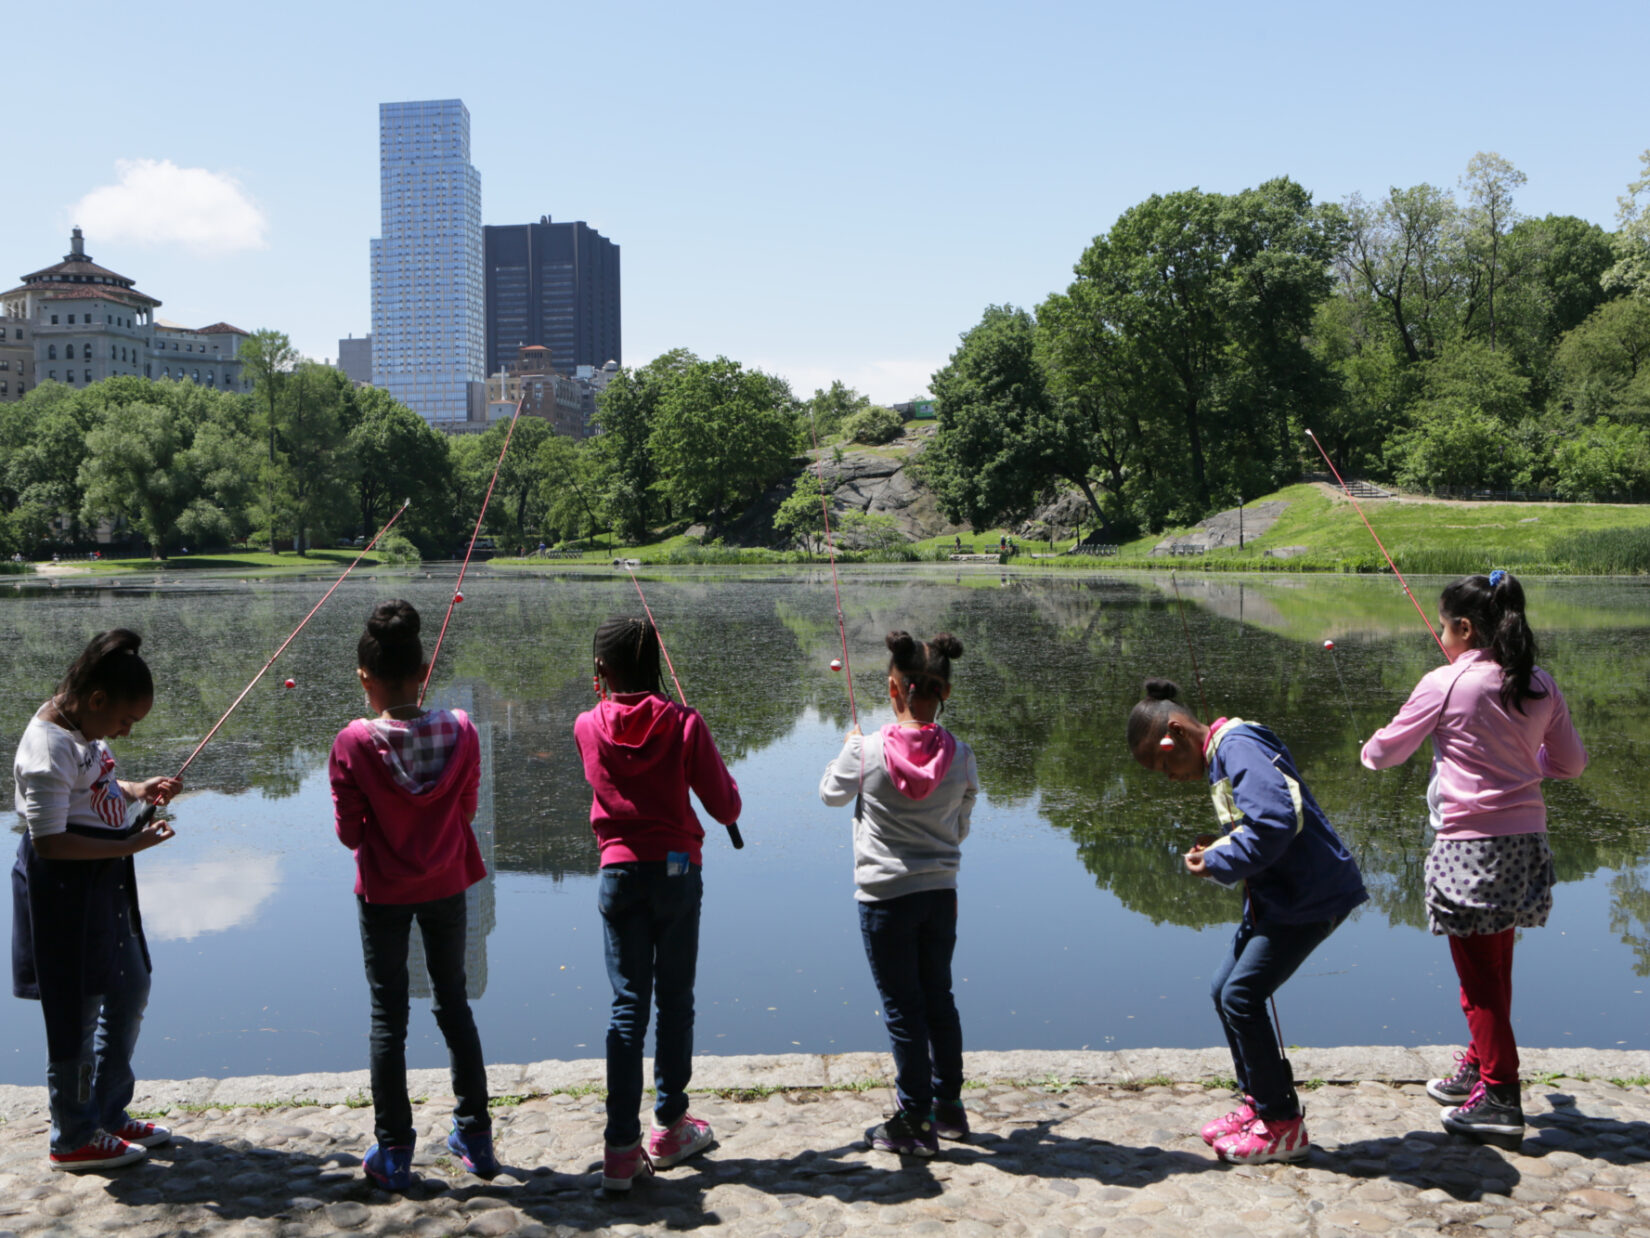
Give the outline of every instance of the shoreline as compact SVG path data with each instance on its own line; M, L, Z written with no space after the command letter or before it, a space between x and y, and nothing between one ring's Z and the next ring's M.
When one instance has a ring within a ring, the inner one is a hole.
M976 1051L964 1056L969 1085L1146 1087L1189 1084L1212 1088L1231 1078L1231 1057L1226 1047L1190 1049ZM131 1109L145 1113L311 1105L359 1105L371 1094L368 1070L161 1080L139 1078ZM892 1058L885 1052L853 1052L841 1054L695 1055L692 1093L760 1095L791 1092L872 1091L892 1087ZM1290 1060L1302 1086L1373 1083L1394 1086L1422 1084L1448 1067L1459 1046L1401 1046L1291 1047ZM1524 1081L1566 1079L1612 1083L1650 1091L1650 1050L1520 1047ZM605 1058L488 1065L489 1095L512 1102L556 1095L589 1096L605 1089ZM16 1121L46 1113L45 1086L0 1084L0 1122ZM450 1079L446 1068L411 1068L407 1084L412 1095L448 1096Z

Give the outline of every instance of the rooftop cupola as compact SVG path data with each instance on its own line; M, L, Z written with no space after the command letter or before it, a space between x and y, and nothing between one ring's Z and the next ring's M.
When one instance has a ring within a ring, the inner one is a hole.
M77 225L72 228L71 239L71 252L64 257L64 261L89 261L85 253L82 229Z

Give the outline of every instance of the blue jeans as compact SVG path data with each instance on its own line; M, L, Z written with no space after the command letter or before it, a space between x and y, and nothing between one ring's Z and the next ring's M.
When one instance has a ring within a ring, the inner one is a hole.
M1280 924L1256 926L1246 913L1233 939L1230 952L1213 979L1212 996L1232 1053L1237 1081L1242 1092L1252 1098L1257 1112L1265 1120L1282 1120L1297 1117L1302 1113L1289 1064L1283 1055L1268 1008L1269 999L1344 918L1298 925Z
M415 1132L407 1086L405 1046L410 1009L408 955L411 926L416 919L421 932L432 991L432 1011L448 1048L457 1128L466 1132L491 1129L485 1061L468 996L465 966L467 918L466 894L462 893L420 904L374 904L357 895L364 962L371 1000L370 1078L375 1112L375 1135L380 1146L409 1148L415 1144Z
M936 1101L958 1102L963 1082L963 1047L960 1020L952 992L951 965L956 942L957 894L954 888L919 892L890 899L858 903L863 941L875 984L879 992L896 1067L896 1091L900 1109L927 1117Z
M150 977L139 938L131 932L127 910L120 908L111 984L105 993L85 997L81 1015L82 1041L76 1058L48 1062L47 1082L51 1124L51 1151L65 1153L81 1147L100 1130L118 1131L128 1121L126 1110L136 1088L131 1062L150 992Z
M639 1111L643 1089L642 1064L651 997L657 1004L654 1065L656 1095L654 1122L668 1128L687 1112L694 1022L694 989L703 885L701 867L681 862L679 874L671 876L665 861L633 861L604 866L600 874L599 907L604 922L607 968L614 995L607 1041L607 1146L626 1147L641 1138Z

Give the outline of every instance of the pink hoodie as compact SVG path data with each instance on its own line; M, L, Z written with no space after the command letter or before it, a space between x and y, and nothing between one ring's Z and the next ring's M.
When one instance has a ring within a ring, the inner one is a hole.
M955 757L957 741L949 731L934 723L918 728L895 723L882 727L884 765L896 788L911 799L924 800L943 781Z
M604 701L577 718L574 729L587 779L594 791L591 818L603 866L630 861L663 861L671 851L688 853L691 863L700 864L704 831L687 797L690 787L710 814L723 825L737 822L742 806L737 783L732 779L700 714L654 693L625 693Z
M471 825L477 806L480 767L478 733L462 710L434 711L417 722L433 727L457 727L457 741L443 770L419 792L411 791L394 768L401 760L395 746L368 721L356 719L336 736L329 763L337 836L356 853L358 875L355 890L371 903L402 904L427 902L458 894L487 875Z
M1540 832L1546 829L1546 811L1540 785L1543 778L1576 778L1585 768L1588 756L1573 725L1564 698L1549 675L1537 667L1531 685L1547 695L1524 699L1522 710L1506 711L1499 700L1503 671L1486 650L1474 649L1424 676L1396 717L1365 744L1360 759L1367 768L1379 770L1403 763L1430 736L1435 754L1427 796L1433 826L1442 837L1477 838Z

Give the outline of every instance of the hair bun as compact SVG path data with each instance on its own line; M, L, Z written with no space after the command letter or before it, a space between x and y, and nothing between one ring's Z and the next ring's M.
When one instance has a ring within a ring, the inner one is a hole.
M1172 681L1159 678L1149 678L1144 682L1143 689L1146 698L1152 700L1175 701L1179 694L1179 686Z
M898 659L908 658L915 652L916 642L910 634L902 629L888 632L885 638L885 644L892 654Z
M418 640L421 628L421 619L416 609L404 599L382 603L376 607L367 621L367 633L382 643L398 643Z
M963 652L963 646L960 640L950 633L943 633L931 639L929 643L934 650L942 654L948 659L953 660L959 658Z

